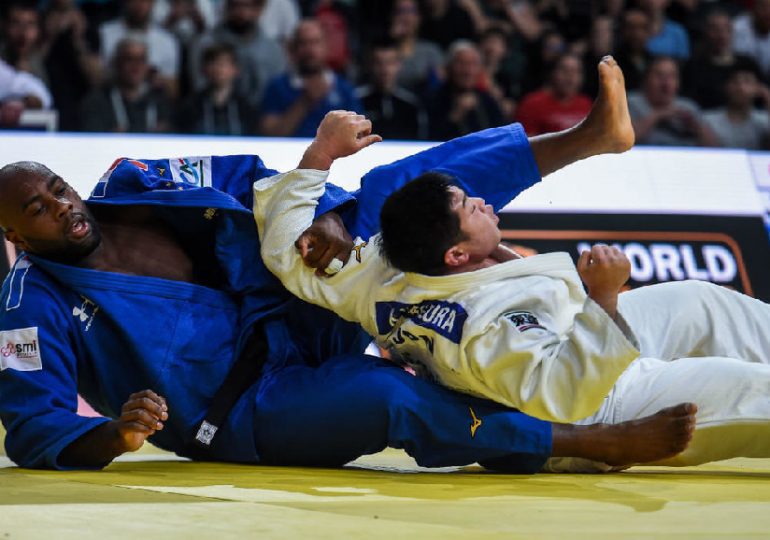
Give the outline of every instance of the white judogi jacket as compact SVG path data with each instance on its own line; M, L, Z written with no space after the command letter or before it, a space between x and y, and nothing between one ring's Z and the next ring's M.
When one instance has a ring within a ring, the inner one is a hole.
M636 338L621 316L615 321L585 293L573 262L567 253L553 253L510 261L472 272L442 276L429 276L401 272L389 266L378 251L379 234L367 242L357 237L349 262L336 275L320 279L303 262L293 243L312 222L317 199L323 194L327 171L297 170L258 181L254 184L254 211L262 244L262 257L267 266L295 296L334 311L342 318L360 323L378 344L409 363L423 367L445 386L502 403L544 420L569 423L595 413L623 371L639 355Z

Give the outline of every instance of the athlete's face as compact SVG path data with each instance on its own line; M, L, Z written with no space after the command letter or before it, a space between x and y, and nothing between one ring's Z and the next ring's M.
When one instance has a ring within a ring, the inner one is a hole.
M5 237L19 249L59 262L74 263L90 254L100 244L101 236L98 225L83 201L71 186L53 172L25 172L18 173L0 184L0 223L6 230Z
M460 228L464 238L456 246L468 254L469 262L478 262L483 260L491 254L497 247L501 240L501 235L498 226L499 219L491 206L485 203L484 199L476 197L469 197L461 188L451 187L452 197L452 209L460 219Z

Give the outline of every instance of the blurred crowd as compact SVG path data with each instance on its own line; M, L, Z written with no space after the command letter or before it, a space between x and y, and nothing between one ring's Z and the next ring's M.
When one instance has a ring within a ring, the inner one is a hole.
M323 114L332 109L351 109L367 114L384 138L445 140L477 130L518 120L530 136L571 127L585 117L597 92L596 64L604 55L613 54L623 68L629 93L629 107L640 144L764 149L770 144L770 0L104 0L2 0L0 10L0 127L7 129L33 125L36 111L54 111L60 131L127 132L149 133L162 132L225 135L312 136Z

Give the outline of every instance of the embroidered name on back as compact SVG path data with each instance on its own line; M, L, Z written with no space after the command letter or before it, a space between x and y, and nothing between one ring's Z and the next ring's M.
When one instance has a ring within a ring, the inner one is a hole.
M463 327L467 318L467 313L460 304L437 300L430 300L415 304L407 304L399 302L376 302L376 321L379 335L387 335L405 319L411 321L415 324L433 331L455 343L459 343L462 338Z

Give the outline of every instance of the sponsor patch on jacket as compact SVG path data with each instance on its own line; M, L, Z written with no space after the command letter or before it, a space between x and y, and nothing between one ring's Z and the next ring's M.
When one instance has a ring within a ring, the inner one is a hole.
M5 331L0 331L0 371L7 369L12 369L20 371L31 371L42 370L42 363L40 351L40 346L38 338L38 327L25 328Z
M463 327L467 318L467 313L460 304L437 300L430 300L415 304L407 304L399 302L376 302L376 321L379 335L388 335L404 319L410 320L415 324L433 331L455 343L459 343L462 337Z
M211 157L183 157L169 160L170 171L174 182L183 186L190 187L204 187L211 186Z
M524 311L511 311L503 314L503 317L508 318L518 330L522 332L528 330L536 328L541 329L545 329L545 327L540 324L537 318L533 313Z

